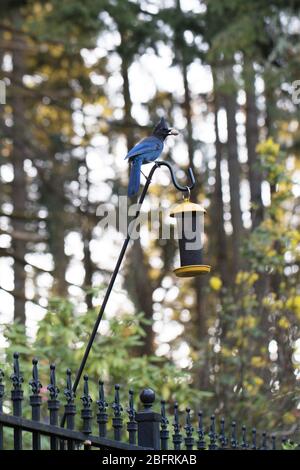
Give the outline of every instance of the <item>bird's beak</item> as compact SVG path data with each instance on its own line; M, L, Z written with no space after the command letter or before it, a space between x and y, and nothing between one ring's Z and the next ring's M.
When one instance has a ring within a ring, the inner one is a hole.
M180 134L179 133L176 129L172 128L170 129L169 130L168 135L172 135L176 136Z

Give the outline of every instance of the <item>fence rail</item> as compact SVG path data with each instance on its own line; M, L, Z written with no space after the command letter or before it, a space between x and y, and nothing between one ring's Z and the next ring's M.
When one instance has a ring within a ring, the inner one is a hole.
M220 449L239 450L270 450L281 449L286 439L279 439L274 435L269 435L265 432L257 432L255 428L248 431L245 425L239 427L235 420L226 425L224 417L218 420L213 414L206 425L202 411L198 412L196 430L191 414L191 408L186 408L184 422L181 423L178 403L173 403L173 420L169 421L166 410L166 402L162 400L160 413L154 411L155 393L150 389L144 389L141 393L139 411L135 409L134 392L129 389L128 402L125 411L120 401L120 385L114 385L114 401L109 405L104 391L104 383L99 380L98 391L96 421L89 391L89 380L87 375L84 376L83 393L81 399L80 416L77 411L76 397L72 389L72 380L70 368L66 373L66 387L64 391L65 403L63 409L59 399L59 390L56 384L56 376L55 365L50 365L50 382L47 387L48 395L47 401L41 393L42 385L39 380L38 359L32 359L32 377L29 382L31 393L28 400L31 410L31 419L26 419L23 415L24 392L22 388L24 381L20 370L18 353L14 353L13 362L13 373L10 377L12 388L9 398L5 390L3 373L0 368L0 450L11 448L18 450L23 449L24 432L31 435L30 449L39 450L46 447L52 450L89 450L93 448L105 450L119 449L124 450L184 450L215 450ZM66 429L59 426L59 412L66 414ZM81 430L76 429L76 419L79 415L81 420ZM97 423L98 436L92 435L93 425ZM11 435L9 428L13 430Z

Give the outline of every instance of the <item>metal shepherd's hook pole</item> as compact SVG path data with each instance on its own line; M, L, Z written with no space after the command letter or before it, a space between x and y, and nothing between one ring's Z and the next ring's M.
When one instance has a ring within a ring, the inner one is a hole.
M177 181L172 167L168 162L156 161L154 164L148 176L144 187L138 202L138 209L132 222L132 230L128 230L126 239L125 239L120 253L114 270L112 275L97 318L95 323L79 368L76 375L73 385L73 391L75 394L84 369L93 343L101 321L109 298L122 262L131 237L131 233L135 229L137 220L141 211L141 207L147 193L153 175L158 167L165 166L169 169L174 186L181 192L188 192L195 187L195 180L193 172L191 168L188 169L191 186L181 186ZM61 422L61 427L64 427L66 416L64 412Z

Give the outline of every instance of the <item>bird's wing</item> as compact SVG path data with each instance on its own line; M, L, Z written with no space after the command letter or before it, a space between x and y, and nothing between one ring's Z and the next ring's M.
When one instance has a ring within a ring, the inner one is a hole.
M125 158L125 159L135 157L133 156L141 155L145 153L162 150L163 144L160 140L153 136L144 139L133 147L128 153Z

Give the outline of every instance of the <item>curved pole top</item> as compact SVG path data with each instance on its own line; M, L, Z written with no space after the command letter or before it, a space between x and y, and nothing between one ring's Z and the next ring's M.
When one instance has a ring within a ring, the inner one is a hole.
M174 170L172 166L169 162L161 161L156 161L149 175L150 179L157 167L165 166L169 169L171 176L172 181L175 187L180 191L185 192L189 192L194 188L195 184L195 179L194 174L192 168L188 168L188 172L190 183L189 185L183 186L179 184L176 178Z

